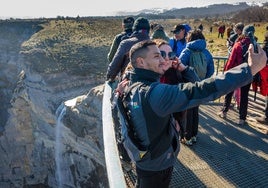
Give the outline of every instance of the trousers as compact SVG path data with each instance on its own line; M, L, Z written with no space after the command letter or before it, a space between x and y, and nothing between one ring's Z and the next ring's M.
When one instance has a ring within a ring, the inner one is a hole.
M189 109L187 109L187 121L185 129L184 137L188 140L190 140L193 136L197 136L198 131L199 117L199 106L194 107Z
M145 171L136 167L137 179L136 183L135 188L168 188L170 183L173 170L173 166L166 169L159 171Z
M240 95L241 93L240 100L239 117L239 119L246 120L248 105L248 97L249 91L251 84L251 83L242 87L241 88ZM230 107L231 102L234 91L233 91L225 95L222 111L227 113Z

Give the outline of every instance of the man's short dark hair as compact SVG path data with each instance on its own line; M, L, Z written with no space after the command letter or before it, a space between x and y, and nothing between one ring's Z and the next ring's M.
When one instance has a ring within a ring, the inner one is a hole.
M154 41L150 40L146 40L139 42L133 45L130 50L129 55L130 61L133 67L136 67L136 59L139 57L145 57L147 52L147 47L152 45L156 45L156 43Z
M127 17L123 19L123 25L125 29L132 29L134 22L135 21L133 17Z

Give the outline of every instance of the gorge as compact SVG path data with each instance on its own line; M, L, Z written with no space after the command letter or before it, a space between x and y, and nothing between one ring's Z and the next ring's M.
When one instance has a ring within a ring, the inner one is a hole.
M105 58L109 47L108 42L93 37L99 33L95 29L98 22L94 20L79 20L71 19L67 21L59 19L39 19L35 20L6 20L0 22L0 113L0 187L108 187L103 148L101 110L104 78L103 74L107 65ZM61 112L64 108L65 114L57 117L57 108Z

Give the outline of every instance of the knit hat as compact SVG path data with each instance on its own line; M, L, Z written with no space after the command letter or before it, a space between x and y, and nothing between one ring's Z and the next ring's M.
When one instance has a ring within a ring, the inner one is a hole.
M248 33L251 32L252 32L253 35L255 31L255 30L254 26L250 25L248 25L244 27L243 30L242 34L245 34L243 35L248 36Z
M124 18L122 23L125 30L126 29L132 29L134 22L134 18L132 17L127 17L125 18Z
M136 19L133 25L133 31L146 30L147 30L148 34L150 30L150 25L148 20L146 18L140 17Z
M158 30L164 30L164 27L162 25L157 23L153 23L152 25L151 23L151 27L150 25L152 32L154 32Z

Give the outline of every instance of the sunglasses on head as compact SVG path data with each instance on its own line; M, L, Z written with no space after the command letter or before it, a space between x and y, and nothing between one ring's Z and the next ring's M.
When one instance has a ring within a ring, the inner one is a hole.
M174 60L176 58L176 54L173 52L169 52L168 55L169 60ZM160 51L162 57L165 58L167 57L167 55L165 51Z

